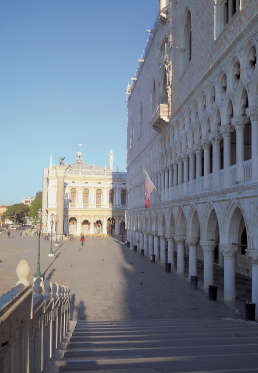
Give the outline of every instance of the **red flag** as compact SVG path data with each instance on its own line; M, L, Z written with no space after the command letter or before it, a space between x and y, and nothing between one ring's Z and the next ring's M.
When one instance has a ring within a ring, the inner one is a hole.
M153 183L150 178L147 174L146 172L145 185L145 208L148 208L150 204L150 196L152 192L152 191L156 189Z

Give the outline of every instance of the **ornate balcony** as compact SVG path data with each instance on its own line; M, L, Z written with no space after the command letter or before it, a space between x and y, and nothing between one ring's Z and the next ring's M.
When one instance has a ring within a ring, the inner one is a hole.
M168 104L160 104L155 112L152 117L152 126L155 131L160 132L161 132L164 127L168 124L169 120L168 111Z

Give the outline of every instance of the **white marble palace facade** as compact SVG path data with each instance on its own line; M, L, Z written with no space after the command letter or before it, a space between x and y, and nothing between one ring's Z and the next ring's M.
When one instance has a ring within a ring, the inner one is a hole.
M135 75L127 89L128 126L127 131L127 185L128 195L127 232L130 243L149 254L155 254L157 260L170 262L174 266L174 255L177 251L177 272L184 272L184 257L189 255L189 277L197 274L197 259L204 260L204 288L213 284L213 263L224 268L224 297L228 300L235 299L235 272L252 278L252 300L258 304L258 65L257 61L258 41L258 0L160 0L160 9ZM161 195L161 201L152 193L149 208L144 207L145 175L141 170L144 166Z
M76 235L100 233L107 234L108 221L112 221L112 233L117 235L120 234L120 227L119 222L125 221L125 210L127 206L126 177L126 173L113 170L113 154L112 149L109 154L109 168L97 166L82 162L82 154L79 149L76 155L76 162L57 166L52 166L52 160L49 167L44 169L43 184L43 228L44 232L51 232L50 217L51 213L58 217L58 233L59 237L63 234L72 233Z

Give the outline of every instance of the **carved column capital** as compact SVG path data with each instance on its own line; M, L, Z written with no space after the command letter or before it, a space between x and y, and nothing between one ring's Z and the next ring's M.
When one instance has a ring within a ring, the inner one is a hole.
M180 242L184 242L185 240L185 236L177 235L175 235L174 239L176 240L174 241Z
M215 247L215 241L200 241L200 245L202 246L203 251L214 251Z
M246 113L249 118L250 116L251 121L258 121L258 108L254 106L253 107L249 107L251 108L246 109Z
M202 147L200 145L196 145L195 147L194 145L194 150L196 154L200 154L202 150Z
M223 253L224 257L232 257L236 256L236 254L238 250L238 245L228 245L223 244L219 245L219 248L222 253Z
M212 132L214 133L210 133L208 137L208 140L213 143L218 142L220 142L222 138L221 134L218 132Z
M174 238L174 234L168 234L165 236L167 240L173 240Z
M232 132L234 131L234 127L230 125L224 125L220 127L219 130L223 137L223 138L226 137L230 137Z
M236 116L231 119L231 123L236 129L236 130L240 129L244 129L245 126L249 121L248 117L244 116Z
M258 250L253 249L255 250L253 250L249 249L251 250L246 250L247 256L250 260L251 258L252 264L258 264Z
M204 149L209 149L211 146L211 142L207 139L203 141L202 144Z
M187 241L188 246L197 246L199 240L196 238L188 238Z

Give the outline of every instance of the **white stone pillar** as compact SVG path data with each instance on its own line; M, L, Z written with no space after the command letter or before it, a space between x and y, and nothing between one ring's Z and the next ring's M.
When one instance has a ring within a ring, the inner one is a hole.
M191 238L193 239L188 239L189 255L189 278L192 276L197 276L197 239L195 238Z
M220 245L220 251L223 252L224 258L224 299L227 300L235 300L236 296L235 274L236 270L236 259L237 245Z
M143 233L141 232L138 234L140 235L139 246L139 251L142 249L144 249L143 242Z
M178 182L178 172L177 172L178 170L177 163L174 163L173 166L173 185L174 187L177 186Z
M183 162L182 164L182 159L179 159L178 162L178 197L182 196L182 189L183 175L182 170L183 172L182 168L183 168L182 166Z
M204 190L209 190L209 183L210 165L210 147L211 145L209 141L208 140L203 144L204 152Z
M64 182L65 172L67 168L67 167L63 165L61 165L54 167L57 171L57 205L58 225L58 229L57 227L58 233L58 240L62 239L63 233L64 210Z
M250 118L251 122L251 141L252 161L252 180L257 180L258 178L258 145L257 147L258 141L258 111L257 107L251 107L245 111ZM258 308L258 304L257 303L256 309Z
M119 219L117 216L115 219L115 235L119 236Z
M190 194L193 194L193 184L194 176L195 166L194 162L195 160L195 156L194 152L190 151L192 152L189 152L189 165L190 169L189 170L190 184L189 188L190 186Z
M137 251L139 251L140 239L140 234L137 230L136 233L136 241L135 245L137 245Z
M165 238L164 236L160 236L160 261L161 263L165 263L165 258L166 260L165 253Z
M247 250L248 254L252 261L252 302L255 303L256 303L255 312L255 319L257 322L258 318L258 250L256 249L252 250Z
M169 188L168 197L170 201L173 197L173 167L172 163L169 167Z
M218 174L221 167L220 147L221 136L220 133L215 133L212 139L213 151L213 189L218 189L219 185L219 176Z
M158 177L158 190L161 194L161 175L159 172Z
M144 244L143 248L145 253L147 254L148 252L148 234L146 233L144 233Z
M168 169L166 169L165 172L165 183L164 187L165 191L165 200L169 199L168 198L168 189L169 191L168 186Z
M156 234L154 237L154 253L156 257L155 259L158 259L159 257L159 250L158 252L159 244L159 238Z
M202 156L201 158L202 151L201 147L197 146L196 148L195 146L196 160L196 193L200 193L200 178L202 174Z
M149 249L148 253L149 255L153 255L154 253L153 237L152 233L151 235L150 233L148 237L149 241Z
M199 243L202 247L204 254L204 288L206 289L210 286L208 285L213 285L213 270L214 256L214 252L215 246L214 242L208 241L203 241Z
M171 267L174 267L174 238L173 236L169 236L168 239L168 263L171 263Z
M188 177L188 157L186 154L183 159L184 165L184 173L183 177L184 185L184 195L187 195L188 193L187 187Z
M236 132L236 150L237 170L237 181L241 182L244 178L243 170L244 154L244 129L246 124L249 120L249 118L247 117L240 116L232 118L231 123L235 128Z
M107 218L105 215L103 218L103 234L107 234Z
M224 187L229 187L230 185L230 172L229 168L231 165L231 135L234 129L234 127L230 125L222 125L220 129L220 133L222 134L223 138L223 142L224 152L223 156L224 170Z
M175 239L177 243L177 272L180 273L184 273L184 245L185 237L181 236L176 236Z

